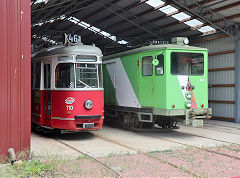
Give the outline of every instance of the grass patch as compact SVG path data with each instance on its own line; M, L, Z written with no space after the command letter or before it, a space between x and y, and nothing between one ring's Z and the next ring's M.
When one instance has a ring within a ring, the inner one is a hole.
M34 176L32 177L44 176L51 177L53 176L53 172L54 166L50 164L46 164L39 161L41 160L36 160L31 162L27 161L24 161L22 165L17 165L11 166L13 165L8 164L0 166L0 177L29 177Z
M77 159L90 159L90 157L84 154L83 154L79 156L78 155Z
M50 171L53 170L53 165L49 164L45 164L40 162L40 160L36 160L32 162L26 161L24 161L22 165L19 167L14 166L14 167L20 175L25 176L32 176L36 175L40 176L44 176L45 173Z
M32 162L26 161L24 161L22 165L20 167L14 166L14 167L18 173L22 176L32 176L36 175L40 176L44 176L45 173L49 171L53 170L53 165L49 164L45 164L40 162L40 160L36 160Z
M165 153L172 154L174 152L171 150L165 150L161 151L157 150L158 151L151 151L147 153L154 154Z
M238 152L240 152L240 149L233 149L233 151Z

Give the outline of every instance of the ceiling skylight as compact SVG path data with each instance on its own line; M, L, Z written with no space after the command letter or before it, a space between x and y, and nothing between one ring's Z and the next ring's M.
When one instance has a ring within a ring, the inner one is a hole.
M184 23L191 27L195 27L203 25L204 24L200 21L196 19L195 19L185 22Z
M95 33L99 33L101 30L100 29L93 26L92 26L88 29L94 32Z
M149 1L145 1L145 3L155 8L159 8L158 10L172 17L181 22L185 22L184 23L192 28L197 28L200 32L205 33L203 34L210 33L216 31L215 29L209 26L200 27L204 25L204 23L196 19L188 20L191 19L191 16L183 12L178 12L180 11L176 8L170 5L166 5L165 7L165 2L161 0L147 0Z
M205 33L215 31L215 29L209 26L204 26L199 29L198 30L203 33Z
M111 40L116 42L120 44L128 44L128 42L124 40L120 40L118 41L116 36L114 36L109 33L98 28L94 26L92 26L89 24L74 17L69 17L68 20L86 29L102 36L105 38L107 38L111 39Z
M166 3L160 0L148 0L146 3L155 8L158 7L159 7L165 4Z
M36 39L40 39L44 41L47 41L53 44L57 45L57 42L56 41L49 38L45 36L41 36L33 35L32 37Z
M38 0L34 3L40 3L45 2L45 0Z
M168 6L165 6L159 9L159 10L168 15L169 14L173 14L171 13L179 12L177 11L179 10L174 7L170 5L166 5Z
M64 15L54 18L50 19L51 20L46 20L43 22L39 22L31 25L32 27L36 26L40 26L47 23L52 23L56 21L57 20L63 20L67 17Z
M36 0L35 2L31 2L31 6L32 4L43 3L44 1L45 4L49 2L51 0Z
M182 21L190 18L192 17L183 12L182 12L174 15L171 16L174 18L180 21Z
M117 42L120 44L127 44L128 42L124 40L122 40Z
M85 22L81 21L82 22L78 23L78 25L83 27L84 28L89 28L91 25Z

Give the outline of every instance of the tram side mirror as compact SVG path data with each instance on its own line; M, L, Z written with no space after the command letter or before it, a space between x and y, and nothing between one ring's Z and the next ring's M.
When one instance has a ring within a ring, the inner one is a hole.
M159 62L157 59L154 59L152 62L153 65L156 66L160 63Z

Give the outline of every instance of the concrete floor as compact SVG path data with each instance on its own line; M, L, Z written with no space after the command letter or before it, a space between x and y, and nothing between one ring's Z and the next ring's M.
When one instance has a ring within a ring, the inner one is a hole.
M204 122L204 128L195 128L188 126L180 125L180 128L172 131L153 130L133 131L123 130L123 129L106 126L100 131L81 133L55 134L50 136L55 137L50 139L47 135L32 132L31 139L31 151L36 156L60 156L66 158L75 158L81 154L77 150L95 157L101 157L114 154L134 154L139 151L148 152L181 149L188 147L191 145L199 147L208 147L232 144L240 144L240 124L231 123L227 122L209 120ZM69 146L73 147L74 149L70 148ZM56 137L59 141L55 140Z

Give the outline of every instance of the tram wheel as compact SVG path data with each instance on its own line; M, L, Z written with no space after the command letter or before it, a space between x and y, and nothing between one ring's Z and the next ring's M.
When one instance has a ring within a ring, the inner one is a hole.
M160 123L158 123L159 126L163 128L177 128L176 123L177 125L177 121L171 120L166 120Z
M150 129L148 128L153 128L154 124L151 122L142 122L141 124L141 128Z
M125 129L129 129L140 128L140 123L138 119L138 117L136 113L124 113L122 116L122 127Z

